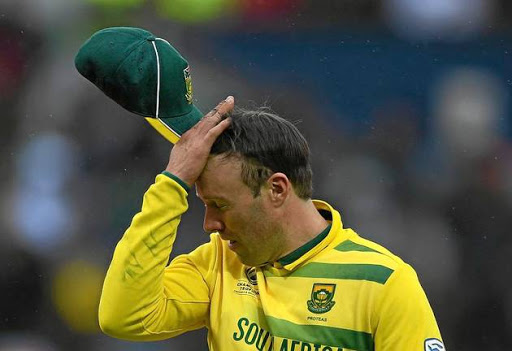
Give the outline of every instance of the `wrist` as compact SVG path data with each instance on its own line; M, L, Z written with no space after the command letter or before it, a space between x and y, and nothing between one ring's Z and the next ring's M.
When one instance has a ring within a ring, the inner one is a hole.
M191 186L192 184L184 180L180 176L175 174L175 173L170 171L166 169L166 170L161 173L172 179L184 188L184 189L187 193L190 192Z

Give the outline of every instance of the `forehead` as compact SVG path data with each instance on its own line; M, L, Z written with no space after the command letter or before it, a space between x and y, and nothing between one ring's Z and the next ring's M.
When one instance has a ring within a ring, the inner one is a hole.
M231 194L242 190L242 187L246 187L241 178L241 161L236 157L225 157L221 155L216 155L209 158L205 168L196 182L196 190L199 196L203 198L225 197Z

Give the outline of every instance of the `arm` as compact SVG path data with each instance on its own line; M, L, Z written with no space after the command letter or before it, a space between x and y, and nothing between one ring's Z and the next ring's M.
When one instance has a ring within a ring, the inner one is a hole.
M171 174L157 176L156 181L145 194L141 211L134 217L130 226L116 248L105 280L99 307L99 320L101 329L107 334L124 339L137 340L161 340L204 326L209 308L209 299L216 259L216 248L214 242L204 245L187 255L179 256L166 268L167 262L172 249L181 215L187 210L187 188L196 181L206 164L211 147L216 139L229 125L229 119L222 120L223 116L233 108L234 102L233 97L228 97L191 129L185 133L172 150L166 171Z
M404 265L394 272L386 284L383 294L377 304L375 309L377 326L374 337L376 351L409 350L444 351L442 340L432 309L413 269L408 265Z
M199 260L192 254L177 257L170 266L166 267L181 216L188 208L186 190L176 182L165 175L158 175L155 182L144 195L142 210L133 219L131 224L116 247L111 264L107 273L100 302L99 315L100 326L105 333L120 338L136 340L158 340L174 336L188 330L203 327L209 304L209 279L207 266L211 263L206 260Z

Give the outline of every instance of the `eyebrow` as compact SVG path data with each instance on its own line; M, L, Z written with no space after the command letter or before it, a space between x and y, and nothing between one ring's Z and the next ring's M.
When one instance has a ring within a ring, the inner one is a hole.
M204 197L203 199L198 193L196 188L196 197L197 197L202 201L213 201L218 200L226 202L229 202L229 200L221 196Z

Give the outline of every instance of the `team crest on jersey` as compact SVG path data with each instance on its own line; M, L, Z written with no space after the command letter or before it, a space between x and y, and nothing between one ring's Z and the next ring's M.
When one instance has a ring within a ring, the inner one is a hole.
M444 345L442 341L436 338L430 338L425 340L424 349L426 351L445 351L445 349Z
M184 72L184 76L186 88L186 92L185 96L189 104L192 104L193 89L192 88L192 80L191 76L190 67L188 66L182 71Z
M312 288L311 296L311 300L307 301L308 310L314 313L318 314L328 312L335 305L335 301L333 301L336 285L337 284L331 284L315 283Z

